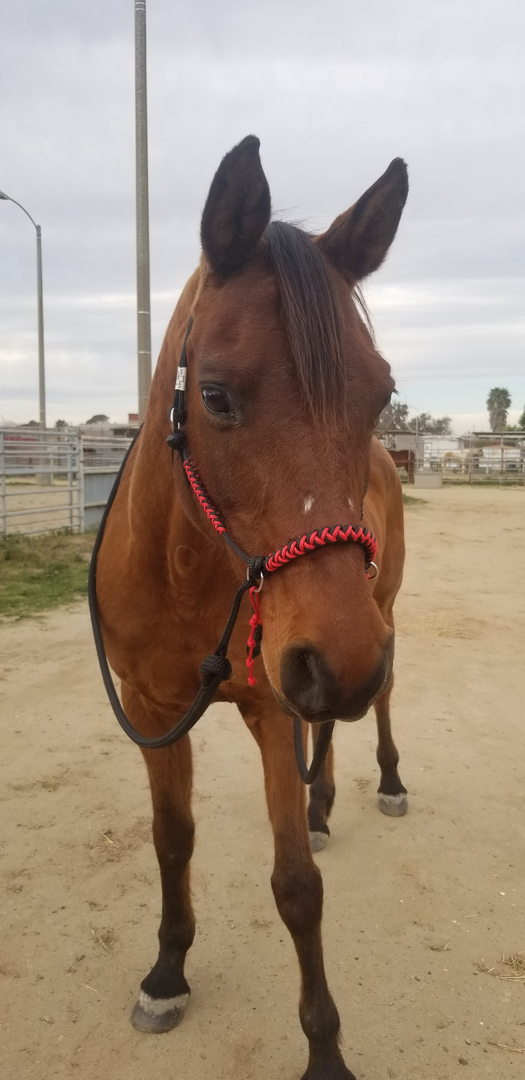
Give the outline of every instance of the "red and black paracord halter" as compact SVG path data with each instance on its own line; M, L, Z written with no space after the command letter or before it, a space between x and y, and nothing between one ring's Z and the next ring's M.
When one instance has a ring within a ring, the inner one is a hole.
M234 549L247 563L250 578L259 578L259 584L250 587L250 596L254 613L250 622L252 633L248 641L249 655L246 663L250 670L249 685L255 685L257 681L252 674L254 647L260 643L261 633L259 631L259 641L252 644L253 630L258 626L262 628L262 621L260 617L258 595L261 589L264 577L294 560L315 550L333 544L351 541L364 545L367 571L370 566L375 565L374 560L377 554L377 541L371 532L361 526L345 525L325 526L321 531L315 530L294 539L268 555L250 559L233 543L219 514L208 496L192 460L188 457L183 443L182 450L182 463L189 483L200 505L218 533L226 539ZM170 435L168 442L173 439Z
M194 320L190 318L184 338L177 374L173 404L170 414L173 429L166 441L172 450L179 453L188 483L201 507L217 532L247 565L247 578L237 591L223 635L214 653L207 657L200 666L202 685L195 700L185 715L170 732L158 738L147 739L134 729L123 709L111 676L102 639L96 596L96 564L108 516L130 453L135 441L130 446L110 494L96 539L91 563L88 594L93 631L102 675L109 698L118 721L128 736L142 748L159 749L173 744L191 729L211 702L220 683L230 678L233 671L226 653L244 593L249 589L252 608L247 649L248 682L253 686L257 681L253 675L254 658L259 654L262 635L259 595L266 576L314 550L334 544L352 541L364 547L367 578L372 565L376 569L377 542L372 532L362 526L346 525L326 526L291 540L269 555L252 557L246 555L231 538L220 515L206 491L187 449L185 438L186 407L187 343ZM326 755L335 721L322 723L310 769L305 760L301 721L298 716L294 721L294 739L298 768L305 783L313 783Z

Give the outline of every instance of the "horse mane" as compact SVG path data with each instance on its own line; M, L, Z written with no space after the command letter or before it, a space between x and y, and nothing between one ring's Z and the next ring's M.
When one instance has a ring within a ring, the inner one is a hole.
M341 315L338 300L325 258L309 233L290 223L274 221L267 227L264 238L272 266L277 278L281 301L281 316L290 345L298 377L306 402L315 418L327 421L340 415L345 403L348 372L342 348Z

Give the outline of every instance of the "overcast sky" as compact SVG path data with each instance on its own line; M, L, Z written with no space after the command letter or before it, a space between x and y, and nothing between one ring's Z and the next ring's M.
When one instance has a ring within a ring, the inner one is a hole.
M513 400L512 421L525 406L525 94L525 5L522 0L367 0L184 0L147 0L153 350L155 358L178 294L199 258L199 219L212 176L223 154L249 132L257 134L276 212L320 230L362 193L398 154L408 162L411 190L400 228L387 263L365 286L381 350L392 365L401 397L414 410L453 415L454 429L488 428L485 400L492 385L508 386ZM0 44L0 189L17 199L42 226L48 423L61 418L77 423L100 411L117 420L136 408L134 140L134 0L18 0L3 11ZM35 236L33 226L15 205L0 201L0 414L19 423L38 417Z

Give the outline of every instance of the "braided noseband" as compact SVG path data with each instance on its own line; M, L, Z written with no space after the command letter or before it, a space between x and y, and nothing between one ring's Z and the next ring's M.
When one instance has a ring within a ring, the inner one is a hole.
M184 427L186 420L187 341L193 324L191 316L184 337L176 380L173 404L170 414L173 429L166 441L173 451L179 452L186 478L199 504L217 532L247 565L247 578L237 591L223 635L214 653L201 663L202 686L192 706L170 732L157 738L146 738L136 731L123 710L110 672L103 643L96 594L96 565L107 519L134 442L130 447L121 467L105 509L95 544L91 563L88 595L96 648L103 678L109 698L118 721L128 736L142 748L159 749L171 745L188 732L203 714L221 682L229 679L233 672L226 653L244 593L249 589L252 611L247 649L248 682L253 686L257 681L253 675L254 658L259 654L262 636L262 625L259 597L266 576L314 550L334 544L352 541L363 546L365 554L365 569L368 578L371 567L377 568L375 562L378 546L375 536L363 526L341 525L326 526L291 540L268 555L252 557L245 554L229 535L226 526L206 491L186 446ZM311 765L308 769L304 754L301 719L297 717L294 721L294 738L296 757L302 779L308 784L313 782L326 756L335 721L322 723Z
M373 534L362 526L344 525L325 526L320 532L316 530L290 541L282 547L262 558L259 572L264 575L276 570L298 557L314 550L328 545L351 540L362 545L365 550L367 572L374 563L377 552L377 542ZM226 527L208 495L198 474L195 463L183 453L183 467L190 485L200 505L218 533L229 539ZM238 551L249 565L256 562ZM168 444L172 443L172 436L168 436ZM178 432L174 432L175 436L178 441Z

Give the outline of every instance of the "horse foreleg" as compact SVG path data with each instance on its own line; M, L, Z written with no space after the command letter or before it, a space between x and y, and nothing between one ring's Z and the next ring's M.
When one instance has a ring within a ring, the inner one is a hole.
M380 810L388 816L403 816L408 810L407 791L400 778L398 771L399 755L391 733L390 710L390 699L393 687L393 675L385 693L376 702L374 706L376 714L378 733L377 760L381 771L378 802Z
M263 762L268 810L274 834L275 857L271 883L278 911L292 937L298 957L301 975L301 989L299 1011L301 1025L309 1043L309 1063L302 1080L355 1080L343 1061L338 1045L340 1023L337 1009L328 989L324 967L321 934L323 891L321 875L312 858L309 841L305 789L299 776L295 760L291 720L269 711L263 716L255 717L246 713L245 718L260 747Z
M313 852L321 850L325 845L330 834L330 830L327 822L333 806L335 795L334 770L334 758L333 745L330 744L325 760L315 780L309 788L308 821L310 833L310 845ZM314 749L317 742L320 730L320 725L312 725L312 735Z
M194 827L191 810L192 762L189 737L185 736L177 744L161 750L143 751L149 777L153 807L153 838L159 865L162 889L162 916L158 934L160 947L157 962L141 984L140 994L130 1018L135 1028L146 1033L160 1033L172 1029L180 1021L191 991L184 975L185 956L194 939L195 925L190 896L189 865L193 849ZM154 710L150 710L138 695L123 688L124 707L132 722L144 735L157 736L173 724L173 717L167 718L165 726Z

